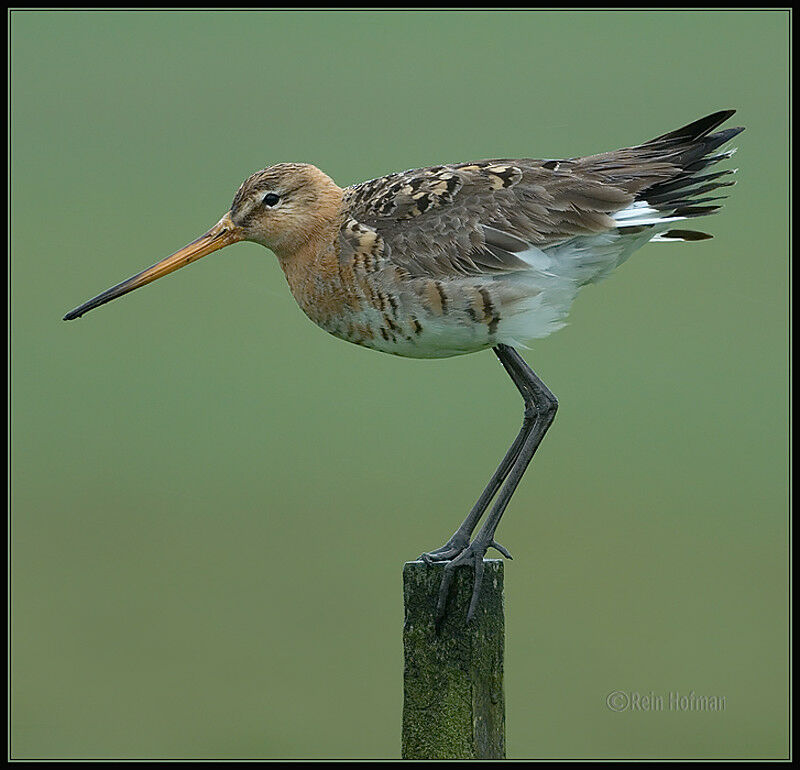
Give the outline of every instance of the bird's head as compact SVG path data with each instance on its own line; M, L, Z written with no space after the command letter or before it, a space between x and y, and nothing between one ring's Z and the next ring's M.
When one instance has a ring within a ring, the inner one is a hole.
M232 224L243 240L254 241L274 251L280 256L288 256L310 240L314 239L327 230L338 215L343 192L328 176L314 166L308 164L284 163L269 167L252 175L241 185L234 198L229 215Z
M72 320L97 307L168 274L226 246L239 241L253 241L273 250L282 260L328 233L339 219L343 192L333 180L313 165L294 163L283 163L258 171L243 182L235 196L230 210L207 232L178 251L147 269L100 294L67 314L64 320Z

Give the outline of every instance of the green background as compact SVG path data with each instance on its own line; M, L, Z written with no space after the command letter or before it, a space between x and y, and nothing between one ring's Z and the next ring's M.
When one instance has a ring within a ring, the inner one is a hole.
M522 403L490 352L441 361L403 360L346 344L316 329L295 305L272 253L243 243L69 324L63 312L196 238L225 212L241 179L265 165L287 160L315 162L342 186L404 168L498 156L560 157L598 152L643 141L717 109L737 107L739 182L723 212L703 222L713 242L645 246L608 281L580 293L566 328L525 354L562 403L557 419L500 528L499 538L517 558L507 565L507 736L509 757L781 757L787 755L787 641L788 15L783 12L578 12L11 13L12 755L17 758L121 757L398 757L402 696L402 563L445 541L470 507L519 425ZM724 696L722 713L613 713L605 699L611 691Z

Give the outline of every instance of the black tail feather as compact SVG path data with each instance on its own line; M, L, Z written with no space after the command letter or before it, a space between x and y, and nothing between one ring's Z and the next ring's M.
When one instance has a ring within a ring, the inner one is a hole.
M663 195L695 185L708 182L726 175L730 175L735 172L731 169L728 169L718 172L697 176L690 174L682 174L670 181L661 183L658 186L659 190L658 195ZM721 184L718 186L725 186Z
M656 205L662 203L669 203L676 204L676 194L693 198L696 196L722 188L734 186L736 181L724 181L696 186L697 180L688 179L685 183L670 190L661 190L655 191L653 187L647 196L647 201L652 205Z
M663 233L658 236L658 240L664 241L668 240L683 241L695 241L711 239L713 235L698 231L673 229Z
M669 132L647 142L647 144L653 144L659 142L667 142L682 143L688 141L696 141L706 135L731 117L737 111L733 109L729 109L716 112L697 120L682 127Z
M657 151L660 158L680 169L676 175L640 191L637 198L662 211L670 212L676 216L695 217L717 212L721 206L709 206L697 205L719 199L700 196L718 189L734 185L735 181L723 178L734 173L734 168L712 173L703 173L709 166L731 157L733 150L715 153L716 150L742 132L744 127L729 128L710 133L734 114L735 110L722 110L714 113L648 142L641 147Z

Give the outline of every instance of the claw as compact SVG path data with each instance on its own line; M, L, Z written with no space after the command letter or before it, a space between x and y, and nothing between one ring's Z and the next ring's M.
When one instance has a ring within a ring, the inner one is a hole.
M446 603L450 585L452 581L453 572L449 564L444 567L442 581L440 585L436 611L435 624L438 626L444 618Z
M455 567L467 562L471 555L471 547L467 547L460 552L455 558L451 560L445 565L437 603L436 623L439 624L444 617L447 598Z
M449 561L460 553L460 550L451 549L447 551L440 550L423 553L419 558L427 564L430 565L444 561Z
M444 545L438 548L420 555L419 559L430 565L439 562L447 561L448 562L460 555L469 544L468 541L463 542L451 540Z
M447 546L445 545L433 550L429 552L423 552L417 559L425 561L429 564L429 560L433 560L433 556L434 557L442 553L446 550Z
M484 568L484 562L483 557L489 545L477 544L473 543L465 548L454 558L444 566L442 579L437 600L435 622L438 627L444 617L449 590L452 582L454 569L466 563L473 563L475 570L475 574L471 598L466 620L467 624L471 621L477 608L483 580ZM510 554L501 546L499 550L510 558ZM491 545L496 545L492 541Z
M438 627L444 618L449 590L452 583L454 568L471 562L475 569L475 575L472 594L467 615L467 624L471 621L477 609L484 572L484 563L483 559L487 549L492 546L505 557L511 559L511 555L506 548L495 541L478 538L471 543L454 542L452 538L449 542L435 550L421 554L419 558L429 566L446 562L443 569L443 573L438 595L435 616L435 622Z
M505 558L514 560L509 551L505 547L493 540L492 540L488 547L492 547L502 554Z
M466 622L469 624L476 610L482 584L484 569L484 562L482 556L475 554L475 574L472 597L467 615Z

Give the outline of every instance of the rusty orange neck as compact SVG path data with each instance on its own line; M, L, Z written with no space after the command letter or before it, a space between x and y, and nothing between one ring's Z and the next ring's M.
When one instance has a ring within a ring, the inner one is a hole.
M328 198L326 210L320 211L313 228L304 233L304 238L291 243L281 244L279 248L274 249L293 295L308 317L323 328L327 328L331 319L357 308L358 302L351 276L344 276L339 258L338 233L344 218L341 190L337 188L339 195Z

